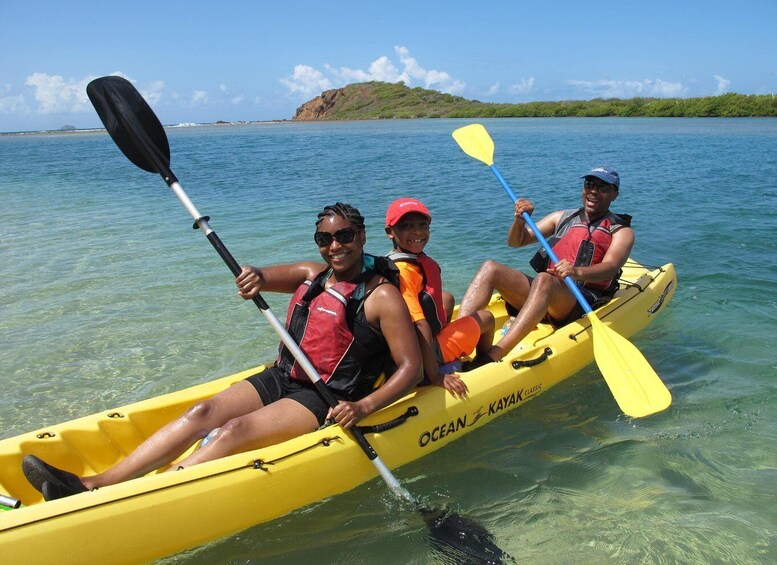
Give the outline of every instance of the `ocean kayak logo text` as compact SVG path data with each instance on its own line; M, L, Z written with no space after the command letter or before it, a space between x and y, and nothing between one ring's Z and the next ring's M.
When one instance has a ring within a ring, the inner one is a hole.
M484 405L480 407L469 417L466 415L450 420L422 433L419 438L419 446L424 447L449 435L454 434L467 427L472 426L484 416L492 417L503 411L508 409L519 403L523 402L540 393L542 389L542 384L538 384L529 389L520 389L517 391L491 402L486 410Z

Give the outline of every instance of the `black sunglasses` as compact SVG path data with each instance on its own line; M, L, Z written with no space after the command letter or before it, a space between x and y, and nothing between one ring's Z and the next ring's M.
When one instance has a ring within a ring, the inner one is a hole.
M584 188L589 190L596 189L600 192L608 193L616 190L615 186L607 183L594 181L585 178L584 183Z
M317 231L314 235L314 242L320 247L328 247L332 242L334 240L341 244L347 244L353 242L357 231L351 227L338 230L334 234L326 232Z

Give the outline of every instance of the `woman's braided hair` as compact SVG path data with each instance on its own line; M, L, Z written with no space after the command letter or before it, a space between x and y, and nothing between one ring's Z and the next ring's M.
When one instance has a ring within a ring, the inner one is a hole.
M355 228L361 230L365 229L364 219L358 210L358 209L348 204L338 202L334 204L324 207L323 211L318 214L316 224L317 227L325 217L339 216L345 219Z

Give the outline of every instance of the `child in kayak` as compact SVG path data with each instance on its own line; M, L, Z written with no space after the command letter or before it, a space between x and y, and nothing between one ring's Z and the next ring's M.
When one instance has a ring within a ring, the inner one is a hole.
M480 310L449 323L453 305L452 297L442 289L441 269L437 263L423 251L430 237L431 215L424 204L413 198L402 198L393 202L387 209L385 230L394 247L389 256L399 268L400 277L400 291L406 303L416 330L421 351L425 380L432 384L443 387L454 396L463 397L467 391L466 385L454 372L456 360L475 351L481 353L489 350L493 344L494 327L494 316L486 310ZM445 305L446 297L450 297L449 304Z

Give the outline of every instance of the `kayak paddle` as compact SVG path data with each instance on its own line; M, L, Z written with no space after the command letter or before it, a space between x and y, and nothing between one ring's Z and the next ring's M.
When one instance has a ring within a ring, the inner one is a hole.
M626 414L633 417L643 417L666 409L671 403L671 394L659 377L644 357L632 343L607 326L598 318L582 295L576 283L569 277L565 277L565 282L584 310L592 328L594 354L596 362L621 410ZM454 130L452 136L465 153L486 164L492 171L514 203L518 198L504 179L494 163L494 143L482 124L473 124ZM557 263L558 259L549 244L527 212L523 212L522 217L553 262Z
M94 80L87 85L87 94L112 139L129 160L143 170L160 174L194 219L194 228L202 231L235 276L241 274L240 266L208 223L210 217L201 215L186 194L170 168L170 148L164 128L148 104L130 82L118 76L106 76ZM488 563L503 563L503 559L511 558L493 543L493 536L477 523L447 510L429 508L418 501L403 487L380 458L359 428L355 426L349 430L354 439L370 460L390 489L398 498L412 504L428 526L435 546L448 547ZM272 311L260 294L253 301L311 380L319 393L331 407L336 407L337 401L304 353Z
M21 501L12 497L5 495L0 493L0 510L17 509L21 507Z

